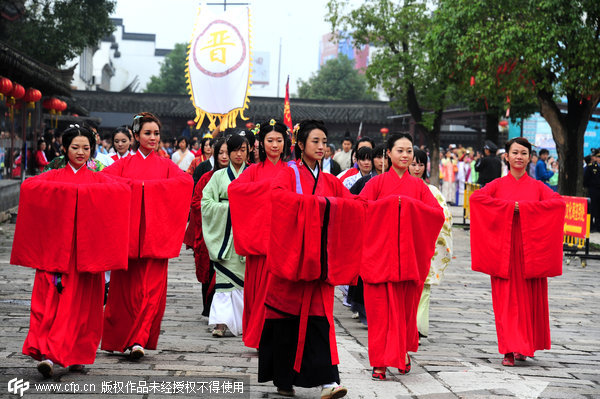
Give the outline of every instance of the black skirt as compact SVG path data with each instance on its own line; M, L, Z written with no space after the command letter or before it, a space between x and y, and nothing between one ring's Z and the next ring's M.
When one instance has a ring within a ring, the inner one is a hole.
M299 316L294 316L289 318L277 319L266 319L264 325L259 346L258 382L272 381L276 387L283 389L290 389L294 386L309 388L334 382L340 383L337 365L332 365L330 349L329 332L329 324L325 316L308 316L306 337L300 373L293 370L298 340L299 326Z

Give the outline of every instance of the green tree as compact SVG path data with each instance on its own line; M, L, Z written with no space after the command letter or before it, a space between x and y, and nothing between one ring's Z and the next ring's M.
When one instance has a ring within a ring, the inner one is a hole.
M298 98L314 99L337 100L373 100L377 98L375 93L369 89L365 76L359 73L354 67L354 62L345 55L341 54L335 59L328 60L317 73L313 73L311 77L306 81L298 80Z
M442 74L430 58L431 42L427 40L427 33L431 28L432 21L431 14L427 9L427 1L407 0L398 3L390 0L369 0L354 8L348 0L330 0L328 3L329 13L327 17L331 24L334 32L339 28L344 31L351 31L353 38L358 45L369 44L379 49L373 56L371 63L367 68L366 75L371 87L381 86L391 100L390 105L400 113L408 110L416 124L415 129L427 139L427 144L431 151L431 178L433 185L439 182L439 153L440 133L443 110L446 103L449 82L447 75Z
M437 11L438 21L432 34L440 49L452 49L455 57L435 57L440 68L446 72L454 70L463 80L472 75L475 84L467 89L474 97L503 98L502 109L512 108L521 101L537 101L539 111L550 125L559 157L559 189L562 194L581 195L583 191L582 180L583 147L584 135L590 117L600 100L600 2L593 0L441 0ZM562 112L559 104L566 99L566 112Z
M69 60L79 55L86 46L95 47L100 39L111 34L114 27L108 16L113 12L115 5L115 0L31 0L26 2L26 13L24 17L12 22L0 18L0 31L2 35L2 40L35 59L53 67L59 67Z
M187 43L177 43L172 51L166 56L161 64L160 70L158 76L152 76L146 88L145 92L158 93L181 94L187 94L186 77L185 73L187 52Z

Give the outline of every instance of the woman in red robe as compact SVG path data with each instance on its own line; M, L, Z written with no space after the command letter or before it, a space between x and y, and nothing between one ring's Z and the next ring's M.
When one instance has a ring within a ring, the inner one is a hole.
M124 352L129 349L131 359L138 359L145 355L144 349L156 349L162 318L166 303L168 259L179 256L188 216L193 186L192 178L171 161L157 155L156 149L160 140L160 120L150 113L141 113L135 116L133 123L133 133L139 147L135 155L121 158L102 172L128 179L132 187L129 247L129 262L127 271L116 271L111 274L111 285L105 310L105 321L101 349Z
M208 318L214 293L215 283L215 274L214 267L211 263L207 247L202 234L202 222L201 203L203 191L215 171L229 166L229 157L225 138L221 137L214 142L215 165L212 171L204 173L194 188L194 193L192 197L190 219L184 239L185 245L193 249L194 253L195 267L197 280L202 284L203 310L202 315Z
M503 365L514 366L515 359L523 361L528 356L533 357L536 350L550 349L550 337L547 278L562 274L563 237L565 204L560 195L541 182L530 177L526 172L527 166L531 159L531 145L525 138L515 138L506 143L510 173L489 183L470 197L471 225L472 269L491 275L492 298L498 341L499 353L504 354Z
M120 126L113 132L112 137L112 143L116 153L111 156L114 161L118 161L120 159L134 154L130 149L132 142L133 138L131 132L127 126Z
M290 168L283 168L271 185L272 210L269 245L267 251L267 266L271 276L265 301L266 315L259 346L258 382L273 381L280 395L294 396L293 386L310 387L321 386L321 398L339 398L346 395L347 389L339 385L338 360L333 319L334 285L356 283L360 258L365 206L354 198L335 176L322 172L320 164L327 144L327 129L321 121L302 121L297 129L296 161L289 163ZM360 248L356 253L347 248Z
M85 165L95 144L95 136L88 130L75 125L64 132L62 142L68 161L64 168L49 171L38 176L27 179L21 186L19 209L10 263L36 268L31 304L30 327L23 348L23 353L39 361L38 370L46 377L52 376L55 363L76 372L82 370L84 364L93 364L101 337L103 317L104 270L125 269L127 265L127 245L122 241L128 237L128 223L131 188L125 184L116 182L113 178L90 171Z
M265 239L270 231L271 205L270 207L271 184L273 180L286 165L281 159L289 155L290 142L285 124L271 119L268 123L258 124L253 133L257 134L259 145L258 150L260 162L251 165L236 179L228 186L228 192L235 249L237 254L246 256L246 264L244 282L243 338L244 343L247 347L258 348L265 316L265 301L269 276L265 263L266 259L268 240Z
M368 349L370 362L373 367L372 378L376 380L386 380L386 367L397 367L402 375L411 370L410 358L407 351L418 351L418 334L416 321L417 309L424 283L429 271L430 260L434 252L435 242L445 219L442 208L423 181L410 175L408 169L413 157L413 138L407 134L394 134L387 141L387 154L393 166L389 171L370 179L359 196L369 201L367 219L369 223L366 234L374 239L363 251L363 264L360 272L364 283L364 297L368 326Z

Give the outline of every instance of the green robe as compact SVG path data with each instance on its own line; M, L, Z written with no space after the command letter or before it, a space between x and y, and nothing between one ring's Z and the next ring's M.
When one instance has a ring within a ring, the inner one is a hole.
M237 173L231 164L226 168L216 171L204 189L201 203L202 225L202 232L209 254L210 258L214 265L216 278L215 283L215 292L224 292L236 289L243 289L245 268L245 258L236 254L234 248L228 197L228 185L243 172L246 166L245 162Z

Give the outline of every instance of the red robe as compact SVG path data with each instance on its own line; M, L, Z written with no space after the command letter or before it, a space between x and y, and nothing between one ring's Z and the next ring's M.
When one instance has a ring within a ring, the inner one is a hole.
M269 245L267 255L267 267L271 275L265 304L269 307L265 318L281 318L283 314L300 315L300 326L294 370L300 373L307 325L308 315L326 316L329 323L329 337L332 365L338 364L333 314L334 285L355 284L360 263L364 222L364 204L356 200L335 176L321 172L316 180L311 171L298 161L299 177L302 193L298 195L296 174L292 168L284 168L272 182L272 213Z
M348 178L357 174L358 172L359 174L359 169L355 167L353 167L349 169L339 178L342 183Z
M209 283L209 279L210 259L208 251L202 235L202 225L201 204L203 189L208 183L214 172L210 171L203 175L197 183L194 189L194 193L192 197L191 205L190 220L187 227L184 239L186 246L193 248L194 254L196 272L196 276L199 282L203 284Z
M471 196L471 231L472 269L491 275L492 297L497 332L499 352L503 354L514 352L533 357L535 350L550 349L550 335L547 284L547 277L562 275L563 236L565 204L562 198L543 183L525 175L517 181L510 173L505 177L494 180ZM519 203L519 210L515 213L515 202Z
M124 156L120 157L119 154L115 153L116 154L111 155L111 159L115 161L118 161L119 159L128 157L132 155L134 155L130 152L132 151L128 151Z
M46 157L46 156L43 151L37 150L35 156L36 160L36 164L40 172L43 172L45 166L49 164L49 162Z
M135 344L148 349L156 349L163 314L166 302L167 276L168 259L179 256L188 215L193 184L192 177L182 171L170 160L162 158L152 151L145 160L139 151L134 155L121 159L103 170L103 172L128 179L132 187L132 193L129 244L129 265L127 271L117 271L112 273L110 291L105 310L105 320L102 343L102 350L124 351Z
M369 222L366 234L371 240L363 251L363 264L360 271L364 282L365 307L368 323L368 348L370 364L374 367L391 367L406 369L405 356L408 351L418 351L418 334L416 320L416 314L424 282L427 276L437 237L445 219L442 209L423 180L412 177L406 171L401 179L393 169L370 179L359 196L369 201L367 218Z
M68 164L65 168L50 171L28 179L21 185L18 217L11 255L11 264L26 266L37 269L32 294L29 332L23 346L23 353L39 360L45 357L62 366L93 363L101 337L103 318L104 271L127 269L127 245L129 210L131 191L127 185L83 167L76 174ZM57 288L59 280L63 288L60 294Z
M246 256L246 264L244 282L243 338L244 343L247 347L258 348L265 317L265 302L268 286L269 274L265 266L267 250L267 246L271 223L271 182L286 165L282 160L274 165L271 161L267 160L256 164L253 164L228 186L228 194L235 250L238 255Z

